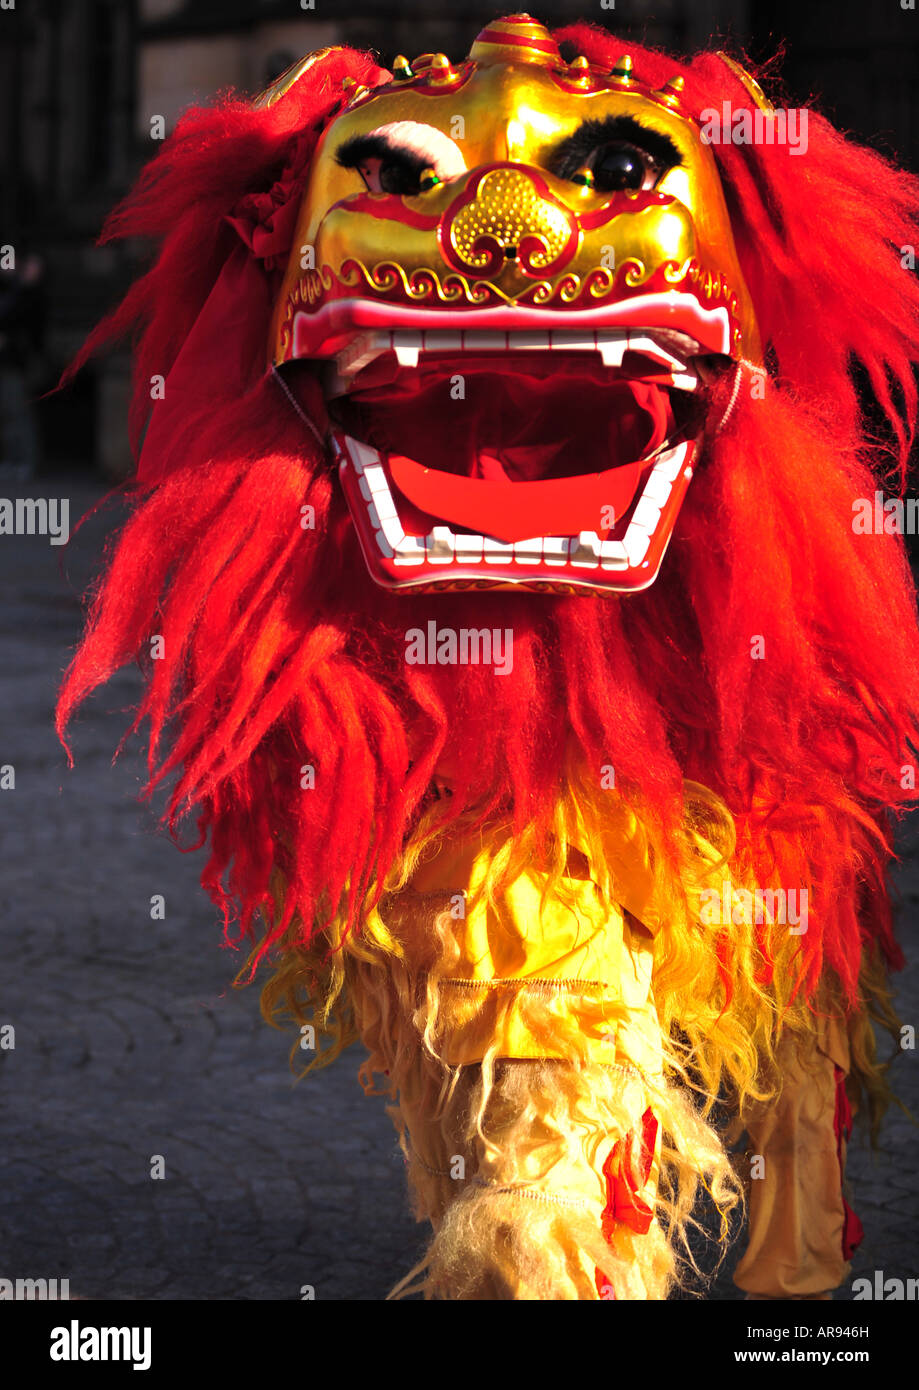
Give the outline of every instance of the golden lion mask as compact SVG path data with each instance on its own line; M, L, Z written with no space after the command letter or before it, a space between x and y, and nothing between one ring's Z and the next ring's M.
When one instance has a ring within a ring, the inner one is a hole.
M688 485L698 448L699 359L763 361L754 312L740 269L716 163L696 121L681 112L681 79L651 91L625 57L607 73L578 58L567 65L547 30L526 16L513 16L486 27L457 68L441 54L396 61L392 82L374 89L354 88L319 140L271 333L274 365L308 360L321 365L343 486L372 576L391 588L521 587L631 592L654 582Z

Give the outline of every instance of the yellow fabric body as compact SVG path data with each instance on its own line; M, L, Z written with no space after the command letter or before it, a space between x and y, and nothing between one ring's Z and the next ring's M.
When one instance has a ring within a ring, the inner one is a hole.
M566 994L578 1019L591 1063L632 1065L644 1073L661 1073L660 1029L651 996L653 940L643 928L620 909L606 910L591 879L566 876L557 895L544 899L545 875L530 870L511 883L496 904L480 892L491 858L491 847L469 842L450 845L418 870L410 885L417 907L403 917L406 950L410 958L432 940L431 909L443 902L449 913L459 956L440 980L444 1060L452 1066L480 1062L488 1049L497 1046L496 1056L504 1058L566 1058L570 1053L534 1031L522 1002L526 992ZM647 899L647 872L636 858L634 878L624 880L624 901L644 906ZM458 915L465 900L471 904L465 916Z
M672 1266L664 1234L655 1220L646 1236L625 1229L609 1243L602 1231L607 1192L603 1166L616 1143L635 1130L649 1105L665 1114L661 1029L651 995L654 938L623 908L603 906L596 884L577 865L547 892L547 875L529 868L492 896L485 889L488 870L501 846L501 830L489 834L454 838L418 867L409 884L384 904L386 926L402 950L408 985L396 997L428 1000L422 1011L414 1010L406 1035L426 1044L390 1047L398 1096L397 1122L411 1170L419 1215L429 1218L437 1231L431 1277L460 1278L459 1271L475 1265L481 1270L466 1296L523 1299L538 1297L600 1298L595 1282L599 1268L618 1298L663 1298ZM397 1011L366 988L367 974L356 981L355 997L362 1019L394 1018ZM635 874L624 886L623 899L643 907L649 894L646 857L634 854ZM654 1210L661 1152L660 1131L639 1197ZM514 1256L491 1246L492 1232L513 1229ZM442 1105L441 1077L452 1073L449 1104ZM365 1038L372 1051L379 1034L373 1022Z
M752 1151L762 1157L763 1176L750 1184L747 1249L735 1272L735 1283L754 1297L780 1299L814 1298L840 1286L851 1268L843 1257L842 1240L844 1217L842 1179L834 1125L836 1102L835 1066L849 1070L849 1048L845 1031L838 1019L820 1016L816 1038L804 1054L786 1044L781 1047L783 1079L781 1094L767 1107L759 1107L748 1119L747 1127Z
M567 859L560 877L529 866L508 876L494 874L508 843L508 826L493 825L424 844L406 881L383 897L373 931L389 944L382 956L360 941L345 943L349 991L369 1058L361 1072L368 1091L382 1073L409 1170L419 1219L430 1220L435 1235L422 1267L428 1297L601 1299L597 1279L621 1299L666 1299L675 1271L673 1232L686 1226L691 1205L675 1207L673 1180L704 1183L724 1214L734 1195L725 1145L683 1081L661 1021L710 1011L712 1036L719 1040L720 1006L692 977L695 934L707 954L710 988L713 931L694 915L707 866L732 905L735 891L723 858L701 830L695 834L699 858L686 872L651 852L644 827L620 806L596 837L581 833L576 809L564 825ZM840 1175L833 1131L832 1060L797 1030L795 1048L830 1063L797 1062L798 1050L775 1058L785 1079L781 1095L749 1115L754 1147L766 1156L768 1181L752 1184L749 1249L737 1272L741 1287L760 1297L809 1297L836 1286L842 1276ZM616 1205L603 1222L608 1196L604 1165L618 1142L640 1133L648 1109L659 1122L649 1173L637 1194L637 1209ZM654 984L671 978L674 938L682 946L679 1011L657 1013ZM732 914L732 945L741 952L750 930ZM655 1215L645 1233L640 1213L650 1208Z

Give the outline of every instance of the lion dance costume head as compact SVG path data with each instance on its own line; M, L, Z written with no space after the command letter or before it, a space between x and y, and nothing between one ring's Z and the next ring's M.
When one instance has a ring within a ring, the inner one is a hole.
M90 690L161 638L133 728L149 720L150 789L170 781L169 823L193 811L210 852L202 881L270 974L263 1009L318 1025L321 1065L359 1036L369 1051L361 1079L389 1093L419 1212L435 1230L416 1285L438 1297L663 1298L677 1272L699 1182L726 1218L741 1189L713 1117L719 1096L751 1133L773 1122L783 1097L831 1086L831 1165L840 1163L850 1104L866 1098L876 1119L887 1093L869 1016L894 1024L885 973L898 964L885 878L893 814L908 802L919 687L915 605L902 540L853 526L855 504L904 471L916 416L919 286L900 262L919 237L918 180L843 137L813 110L797 148L753 77L721 52L679 61L581 25L554 34L521 14L489 24L460 64L430 53L387 71L345 47L310 54L257 100L189 110L104 234L159 239L158 259L88 342L79 361L125 332L136 334L134 510L116 543L60 698L60 728ZM853 1220L841 1197L827 1221L849 1245ZM728 111L742 112L762 138L729 138Z

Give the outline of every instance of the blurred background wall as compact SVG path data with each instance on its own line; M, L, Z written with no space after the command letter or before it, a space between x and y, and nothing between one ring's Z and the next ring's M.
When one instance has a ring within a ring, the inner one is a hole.
M22 304L17 351L24 356L29 394L35 398L50 387L92 325L123 291L138 267L141 247L98 248L93 244L106 213L125 191L139 168L159 147L151 135L153 118L162 117L168 131L184 107L229 86L254 95L305 52L343 42L377 51L385 64L397 53L440 51L459 59L483 23L506 7L495 0L313 0L311 9L299 0L5 0L0 6L0 188L2 195L0 246L15 246ZM914 100L919 13L905 0L873 4L794 0L614 0L608 9L598 0L555 0L532 9L550 27L578 18L599 22L628 38L681 49L705 45L713 35L732 36L758 61L786 43L785 83L794 102L817 93L823 110L853 134L917 167L919 134ZM33 468L38 471L95 470L115 479L130 465L126 433L128 360L117 354L84 373L74 388L37 404Z

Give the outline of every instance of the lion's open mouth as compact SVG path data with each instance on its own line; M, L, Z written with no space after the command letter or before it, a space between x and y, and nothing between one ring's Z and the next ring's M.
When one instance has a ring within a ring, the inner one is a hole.
M566 589L633 590L650 585L658 570L692 471L700 420L698 360L708 349L684 333L663 329L511 334L484 331L447 334L375 332L352 337L328 374L327 397L341 479L370 571L378 582L392 588L514 586Z

